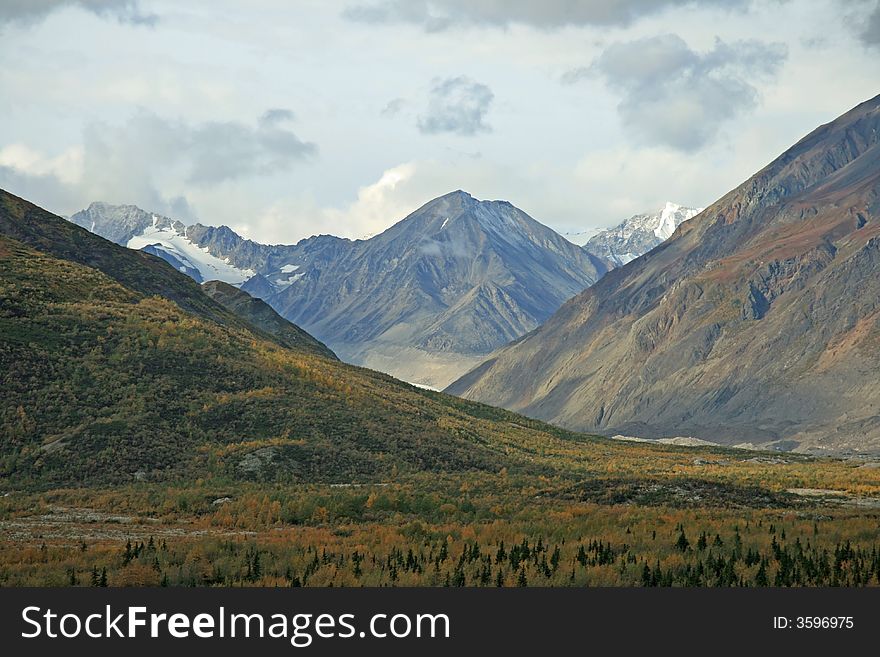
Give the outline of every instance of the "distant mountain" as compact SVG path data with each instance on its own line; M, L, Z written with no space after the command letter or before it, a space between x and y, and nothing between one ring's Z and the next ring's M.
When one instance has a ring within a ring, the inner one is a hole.
M324 340L345 360L377 369L419 384L441 387L479 362L485 354L537 327L559 307L563 302L597 280L608 269L605 263L576 247L507 202L479 201L459 190L433 200L378 236L350 243L322 236L297 245L303 256L290 258L287 263L266 277L278 290L265 299L282 314Z
M101 202L94 202L87 209L76 213L68 219L74 223L115 243L125 246L133 238L143 233L145 229L153 224L153 215L133 205L113 205ZM173 220L163 218L163 223L174 224Z
M91 204L87 209L76 213L70 217L70 221L118 244L135 249L144 249L166 260L181 272L186 273L199 282L207 280L218 280L239 285L257 273L252 269L235 267L225 259L213 255L187 234L190 229L180 222L160 215L149 213L130 205L116 206L97 202Z
M94 204L70 220L134 248L152 247L182 272L197 270L202 280L220 279L266 301L283 317L303 327L347 361L382 371L421 385L442 387L481 361L486 354L536 328L565 301L599 279L610 267L605 260L586 252L505 201L480 201L458 190L430 202L384 232L367 240L349 240L322 234L291 245L264 245L243 238L227 227L187 226L149 213L137 214L131 207Z
M664 207L655 212L635 215L615 227L600 231L583 242L584 248L592 254L610 261L616 266L621 266L646 253L670 237L681 223L692 218L701 212L704 208L691 208L667 202Z
M880 95L810 133L780 157L676 231L671 238L642 257L613 272L570 301L536 331L501 350L448 388L450 392L578 429L647 437L690 436L728 444L745 442L799 450L880 450L880 221Z

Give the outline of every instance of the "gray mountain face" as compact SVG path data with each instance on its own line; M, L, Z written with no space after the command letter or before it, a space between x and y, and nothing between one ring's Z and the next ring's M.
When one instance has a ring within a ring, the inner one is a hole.
M477 364L491 351L533 330L569 298L595 282L610 268L608 263L573 244L505 201L479 201L459 190L433 200L381 234L366 240L348 240L326 235L309 238L294 245L264 245L243 238L227 227L192 226L175 228L169 250L180 260L192 261L208 252L215 267L252 272L239 288L267 302L286 319L304 328L345 360L385 372L420 385L441 388ZM77 222L104 235L116 235L121 243L129 243L135 230L156 231L151 214L148 222L132 225L127 205L119 212L127 229L110 228L107 221L96 221L94 206L76 216ZM210 280L203 263L198 263L203 279ZM99 217L112 214L104 205Z
M616 266L621 266L648 252L670 237L682 222L692 219L704 208L691 208L668 202L664 207L654 212L635 215L615 227L601 231L591 237L584 243L584 247L589 253L608 260Z
M343 358L426 386L441 387L480 361L485 354L535 328L563 302L597 280L608 268L603 261L586 253L508 203L479 201L460 191L435 199L380 235L367 240L348 242L320 236L298 244L302 254L266 277L279 290L265 299L287 318L302 325L333 348Z
M689 436L727 444L747 443L814 452L880 451L880 109L880 95L808 135L780 157L677 230L670 239L643 256L614 271L567 303L536 331L498 351L446 391L576 429L648 437Z
M76 213L69 218L71 222L120 245L125 245L134 237L143 233L145 229L153 224L153 215L133 205L113 205L101 202L94 202L86 209ZM165 222L174 223L170 218L162 217Z

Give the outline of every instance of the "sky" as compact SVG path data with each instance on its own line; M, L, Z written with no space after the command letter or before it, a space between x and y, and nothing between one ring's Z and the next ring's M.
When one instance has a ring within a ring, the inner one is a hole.
M131 204L190 223L227 226L264 243L290 243L323 232L353 238L379 233L434 197L460 188L481 199L505 199L562 233L609 226L670 201L702 208L722 196L817 126L880 93L880 0L363 0L212 0L183 2L156 0L0 0L0 187L66 216L96 201Z

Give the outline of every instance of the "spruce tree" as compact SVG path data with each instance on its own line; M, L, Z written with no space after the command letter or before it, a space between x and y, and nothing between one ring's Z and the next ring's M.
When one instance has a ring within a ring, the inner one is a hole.
M643 567L641 579L643 587L652 587L652 572L646 561Z
M675 544L675 547L680 551L685 553L688 549L690 544L686 536L683 527Z
M708 545L707 537L705 532L701 532L701 533L698 539L697 546L698 551L702 551L706 549Z

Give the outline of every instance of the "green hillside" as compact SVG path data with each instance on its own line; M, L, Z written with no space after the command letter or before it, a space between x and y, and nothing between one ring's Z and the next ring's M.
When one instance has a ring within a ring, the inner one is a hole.
M282 346L301 351L305 351L338 361L337 357L329 348L302 329L279 315L275 310L261 299L256 298L230 284L221 281L213 280L202 283L202 290L213 299L235 314L269 335Z
M464 422L467 414L436 395L426 394L380 375L279 346L240 327L222 325L188 313L167 299L135 293L95 269L44 255L5 237L0 240L0 297L2 301L0 363L4 393L0 419L3 430L3 475L22 482L106 484L142 478L197 477L219 472L246 478L277 478L314 481L387 476L392 469L499 469L502 465L500 455L485 444L491 435L461 437L437 424L441 414L452 414Z

